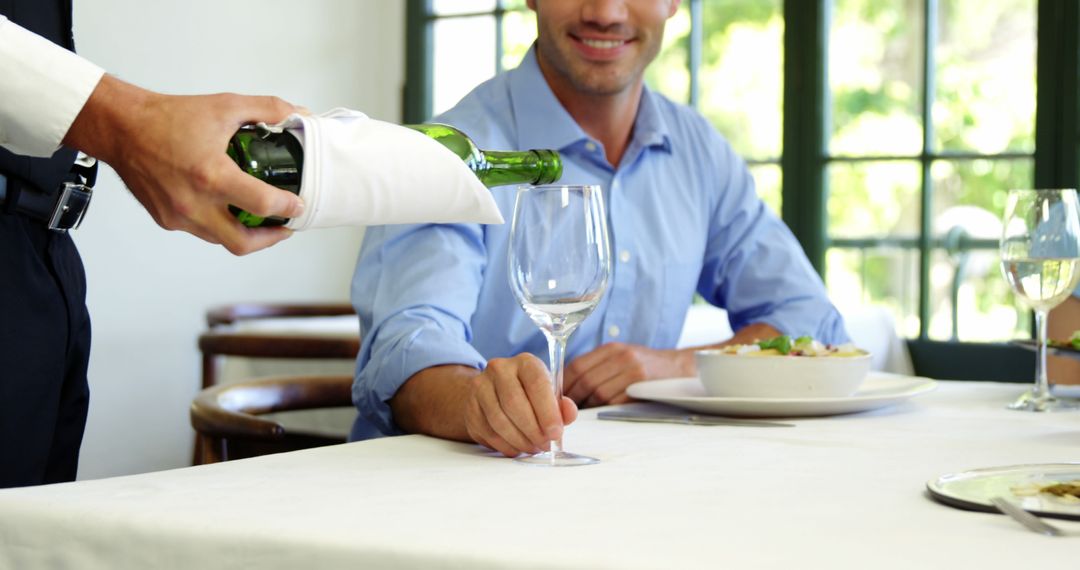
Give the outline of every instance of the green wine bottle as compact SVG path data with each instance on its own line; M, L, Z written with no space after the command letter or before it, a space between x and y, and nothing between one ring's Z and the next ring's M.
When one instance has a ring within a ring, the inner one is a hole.
M299 195L301 187L303 160L303 147L295 137L287 133L275 133L263 128L252 126L244 126L231 139L226 153L247 173L269 184ZM229 209L243 225L250 227L267 227L284 225L288 220L283 218L273 217L266 218L252 214L230 204Z
M460 158L485 186L492 187L513 184L551 184L562 176L561 158L557 151L542 149L523 151L481 151L468 136L456 128L441 124L403 125L422 133L443 145ZM299 194L301 187L303 160L303 148L297 139L288 132L277 133L255 126L244 126L231 138L227 153L245 172L277 187ZM264 227L285 225L289 219L273 217L263 218L230 205L230 211L247 227Z

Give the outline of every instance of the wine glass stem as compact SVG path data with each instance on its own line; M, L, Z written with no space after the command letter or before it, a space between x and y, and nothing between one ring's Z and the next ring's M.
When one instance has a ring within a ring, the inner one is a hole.
M1037 337L1037 344L1038 348L1036 366L1036 384L1033 395L1037 401L1049 397L1049 384L1047 374L1047 361L1046 357L1047 349L1047 312L1044 310L1035 310L1035 314Z
M565 360L566 336L553 334L548 334L548 338L550 367L552 376L553 390L557 408L561 415L561 398L563 394L563 375ZM560 440L551 441L551 451L553 457L562 451L562 440L560 436Z

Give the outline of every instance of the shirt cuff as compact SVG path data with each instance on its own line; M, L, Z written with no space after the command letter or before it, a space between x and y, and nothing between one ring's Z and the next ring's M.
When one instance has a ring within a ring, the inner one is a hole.
M0 16L0 95L0 145L13 153L30 156L47 157L57 150L71 125L104 74L102 68Z

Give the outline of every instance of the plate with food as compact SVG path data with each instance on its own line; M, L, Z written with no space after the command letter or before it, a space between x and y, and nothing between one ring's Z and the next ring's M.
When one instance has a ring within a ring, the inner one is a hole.
M699 376L641 382L630 386L626 392L633 398L660 402L703 413L744 417L809 417L862 412L894 404L933 390L937 386L931 379L870 371L871 354L850 344L832 345L821 343L809 337L794 338L783 335L749 344L735 344L716 349L700 350L695 355Z
M1024 509L1041 516L1080 520L1080 463L1050 463L983 468L942 475L927 482L926 486L932 497L940 502L960 509L994 512L999 511L991 502L992 498L1000 496L1009 499Z
M696 412L737 417L804 417L825 416L863 412L897 404L935 389L936 384L932 379L871 371L853 395L840 397L794 397L772 398L716 397L707 394L699 377L690 377L648 381L632 384L627 390L628 395L636 399L655 401L684 408Z

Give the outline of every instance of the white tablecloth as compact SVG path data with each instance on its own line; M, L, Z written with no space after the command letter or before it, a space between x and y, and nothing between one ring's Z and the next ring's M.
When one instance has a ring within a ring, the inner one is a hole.
M485 454L478 447L419 436L398 437L221 464L103 480L0 491L0 568L137 568L391 568L395 567L520 568L683 568L1075 568L1080 566L1080 536L1054 539L1031 533L1003 516L957 510L930 500L923 483L939 474L987 466L1080 460L1080 413L1048 415L1014 412L1002 408L1023 386L982 383L942 382L938 391L891 409L839 417L794 420L795 428L710 427L597 421L591 410L567 430L566 448L603 459L599 465L564 469L527 467ZM1080 534L1080 522L1060 524Z

